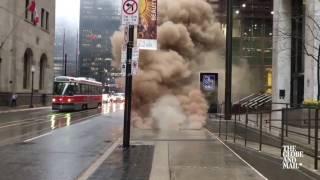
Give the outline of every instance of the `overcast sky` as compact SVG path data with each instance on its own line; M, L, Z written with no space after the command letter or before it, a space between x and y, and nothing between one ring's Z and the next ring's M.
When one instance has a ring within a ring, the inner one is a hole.
M58 19L62 18L66 21L79 24L80 6L80 0L56 0L56 18Z

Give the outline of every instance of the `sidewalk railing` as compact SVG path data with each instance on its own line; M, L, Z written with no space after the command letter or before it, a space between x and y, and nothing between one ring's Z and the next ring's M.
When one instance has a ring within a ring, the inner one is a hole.
M224 120L221 104L217 113L219 138L225 136L225 140L227 141L229 137L233 137L233 143L236 143L237 139L241 137L244 141L244 146L247 147L249 137L248 135L254 131L258 136L254 137L258 144L258 150L262 152L263 144L271 145L270 143L264 142L263 136L269 136L276 137L280 142L280 155L282 158L284 143L290 143L296 145L300 149L304 149L305 153L314 158L314 169L318 169L318 164L319 156L318 158L319 149L318 145L319 137L319 107L298 107L292 108L287 104L280 104L284 107L280 109L260 110L255 110L247 108L245 112L241 111L234 111L233 113L232 120ZM294 119L289 115L291 114L295 115L295 112L306 113L306 117L300 114L301 118ZM279 115L279 119L275 118ZM299 125L303 122L303 126Z

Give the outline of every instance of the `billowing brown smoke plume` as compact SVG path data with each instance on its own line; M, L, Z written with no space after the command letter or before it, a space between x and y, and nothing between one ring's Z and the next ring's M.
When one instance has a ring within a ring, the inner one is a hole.
M141 128L177 128L198 129L202 127L206 122L207 117L208 105L203 95L199 89L199 74L203 69L206 60L224 62L223 58L225 38L220 25L215 19L210 5L204 0L158 0L159 5L158 10L159 14L158 29L158 40L159 50L155 51L140 51L139 66L139 73L134 77L133 86L133 109L132 118L134 126ZM119 67L120 63L121 49L123 42L123 32L116 32L112 38L113 52L115 61L114 65Z

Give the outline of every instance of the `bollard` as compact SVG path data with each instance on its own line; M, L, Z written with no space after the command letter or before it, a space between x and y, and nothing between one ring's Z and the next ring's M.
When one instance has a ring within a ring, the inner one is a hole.
M319 121L318 117L319 109L317 108L315 112L316 112L315 117L315 136L314 151L315 149L314 156L314 169L316 169L317 171L318 167L318 119Z

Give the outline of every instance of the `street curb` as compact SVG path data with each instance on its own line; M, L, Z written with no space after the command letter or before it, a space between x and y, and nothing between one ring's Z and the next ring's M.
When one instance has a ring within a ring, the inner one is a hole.
M50 109L51 107L52 106L48 106L44 107L32 108L19 109L11 110L4 111L0 111L0 114L8 113L17 112L30 111L35 110Z

